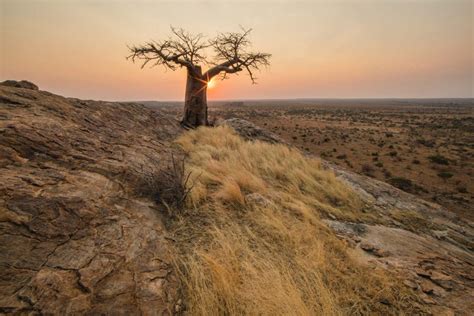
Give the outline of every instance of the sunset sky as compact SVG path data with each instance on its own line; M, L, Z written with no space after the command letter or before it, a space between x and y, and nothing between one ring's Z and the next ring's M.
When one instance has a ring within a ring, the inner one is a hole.
M143 69L127 60L127 45L142 43L147 40L167 38L170 25L181 27L195 33L203 33L211 37L219 32L238 31L240 25L254 29L251 37L255 50L273 54L270 67L258 74L258 84L254 86L244 73L219 83L209 91L209 99L299 98L430 97L473 97L473 41L473 1L448 0L442 1L419 0L415 1L366 1L362 0L342 1L154 1L0 0L0 79L25 79L34 82L42 89L63 95L89 99L118 100L180 100L184 98L185 74L184 68L173 72L159 67Z

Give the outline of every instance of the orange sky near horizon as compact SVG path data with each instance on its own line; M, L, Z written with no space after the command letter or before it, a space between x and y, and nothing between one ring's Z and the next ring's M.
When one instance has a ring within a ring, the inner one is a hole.
M208 99L336 98L398 97L402 98L445 97L473 97L474 86L473 79L473 1L454 0L438 1L425 0L411 1L360 0L330 1L198 1L146 1L12 0L0 0L0 80L13 79L26 79L53 93L86 99L119 100L180 100L184 99L185 71L181 69L174 72L160 67L140 69L139 65L125 60L128 45L166 37L170 34L169 25L182 27L192 32L205 34L211 37L221 31L239 31L239 25L253 28L252 38L254 49L272 54L271 67L257 74L259 84L253 85L244 73L221 82L208 92Z

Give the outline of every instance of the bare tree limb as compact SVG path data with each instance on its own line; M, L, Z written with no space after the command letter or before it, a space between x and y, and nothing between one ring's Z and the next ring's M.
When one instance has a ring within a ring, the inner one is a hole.
M179 28L170 27L175 38L170 38L166 40L158 42L146 42L144 45L128 47L131 53L127 58L132 60L132 62L138 61L142 62L141 68L144 68L147 64L152 63L151 66L163 65L165 67L172 70L176 70L177 66L185 67L194 73L196 70L196 64L205 61L205 56L201 54L201 51L210 46L203 41L203 35L201 34L193 35Z
M171 27L173 37L163 41L157 42L146 42L144 45L128 47L131 53L127 58L132 60L141 62L141 69L148 65L154 66L161 65L169 69L174 70L178 67L185 67L195 76L201 77L201 74L197 69L200 63L206 63L213 66L202 76L203 80L207 81L220 74L222 79L226 78L226 75L246 71L250 77L252 83L256 83L256 78L254 72L259 70L263 66L268 66L271 55L266 53L260 53L246 52L251 43L248 37L252 30L243 28L241 33L221 33L215 39L205 42L202 34L194 35L180 28ZM213 61L208 61L204 51L210 47L213 49L215 54Z
M271 55L272 54L247 52L247 48L251 45L251 41L247 38L253 29L242 29L242 33L222 33L215 39L210 42L216 54L214 66L205 73L204 77L209 80L222 72L224 73L223 78L225 78L225 74L231 74L246 70L252 81L252 83L256 83L256 78L254 75L254 70L259 70L263 66L268 66Z

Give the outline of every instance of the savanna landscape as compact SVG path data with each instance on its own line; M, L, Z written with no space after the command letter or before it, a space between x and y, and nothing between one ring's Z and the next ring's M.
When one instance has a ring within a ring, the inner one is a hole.
M0 0L0 315L471 315L474 308L474 231L473 202L474 107L472 73L472 3L468 1L248 1L160 1L82 2Z
M316 155L350 170L390 183L400 189L444 206L454 212L472 220L473 212L472 193L474 189L472 181L473 172L474 108L472 99L418 99L406 100L375 99L356 100L277 100L218 102L210 104L210 116L228 118L235 117L245 119L272 132L304 152ZM148 104L163 108L172 115L179 115L180 106L175 104Z

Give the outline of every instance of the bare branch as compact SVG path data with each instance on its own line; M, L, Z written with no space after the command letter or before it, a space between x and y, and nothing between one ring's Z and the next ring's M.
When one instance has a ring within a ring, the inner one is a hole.
M268 66L271 55L272 54L247 52L247 48L252 44L248 38L248 37L252 30L250 29L242 29L242 33L221 33L217 38L210 42L215 52L215 58L214 67L208 70L204 76L209 80L215 76L223 72L224 74L221 78L225 78L225 74L230 74L246 70L252 81L252 83L256 83L256 78L253 71L258 70L263 66Z
M158 42L148 42L143 45L128 47L131 53L127 58L132 60L132 62L141 61L141 69L151 62L151 67L161 65L172 70L176 70L177 66L185 67L194 72L197 63L205 61L205 56L201 52L210 45L203 41L203 35L201 34L193 35L180 28L171 27L174 38Z
M244 71L249 75L252 83L256 83L255 72L261 69L262 66L268 66L271 55L266 53L256 53L247 51L251 44L249 37L252 30L242 28L242 32L228 33L221 33L215 39L205 42L202 34L194 35L180 28L171 27L172 37L166 40L158 42L148 42L143 45L128 47L131 53L127 58L134 62L139 60L142 68L148 65L154 66L161 65L172 70L176 70L178 66L185 67L197 77L201 78L208 81L217 75L221 75L221 79L225 79L227 74L232 74ZM215 53L214 60L210 62L206 60L205 50L211 46ZM202 77L198 66L202 62L212 66Z

